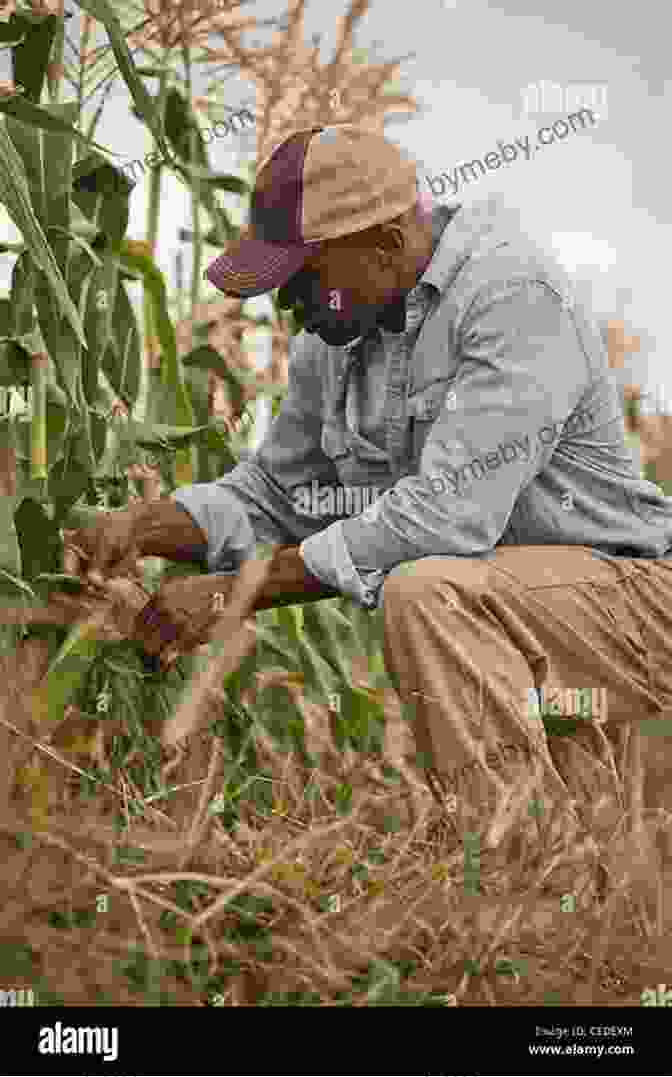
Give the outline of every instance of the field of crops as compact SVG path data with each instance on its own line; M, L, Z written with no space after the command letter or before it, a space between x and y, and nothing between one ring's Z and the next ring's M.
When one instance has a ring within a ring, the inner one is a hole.
M178 659L167 672L149 669L122 602L97 627L84 618L58 625L53 597L78 590L64 560L64 534L107 510L220 476L234 466L251 433L255 395L195 325L192 349L180 355L164 279L154 260L162 168L182 178L220 241L237 233L214 192L250 195L246 180L209 171L207 150L193 121L189 60L184 88L157 67L158 97L151 97L127 44L127 33L107 0L77 0L79 12L105 29L111 76L124 79L134 111L145 122L163 162L151 180L148 240L127 237L131 184L82 126L83 89L73 103L60 103L65 16L24 9L0 26L0 42L13 51L14 87L0 87L0 199L23 239L1 248L14 256L10 292L0 300L0 585L4 614L0 632L0 856L0 984L31 989L47 1005L315 1006L637 1005L644 989L670 978L669 921L665 906L670 811L666 738L645 738L644 826L633 845L624 767L614 775L599 761L582 794L583 828L561 841L543 798L512 797L495 817L498 845L469 850L474 804L432 796L415 750L412 715L401 703L385 670L381 619L340 598L264 610L246 622L250 641L244 662L226 678L186 751L171 762L162 751L160 729L193 688L193 678L219 656L214 642ZM152 595L168 574L199 571L147 558L138 584ZM227 388L232 424L212 416L212 376ZM549 737L570 768L580 746L559 735ZM129 282L142 285L144 326L139 324L129 296ZM196 212L194 282L201 279L203 238ZM282 340L300 327L276 311L272 328ZM269 379L254 391L279 394Z

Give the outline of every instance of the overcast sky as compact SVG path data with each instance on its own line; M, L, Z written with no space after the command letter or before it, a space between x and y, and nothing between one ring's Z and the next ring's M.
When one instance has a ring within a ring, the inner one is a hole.
M527 160L519 147L516 160L471 181L461 180L456 200L468 204L496 193L519 211L524 224L540 241L552 245L566 266L591 285L597 314L618 313L648 341L647 354L628 366L650 388L663 385L672 405L672 377L667 371L672 333L667 319L669 269L664 252L672 243L669 197L669 120L672 93L666 8L649 0L621 7L602 0L567 0L559 7L550 0L505 0L499 8L478 0L416 0L411 4L376 3L361 25L356 44L375 48L381 59L416 53L400 70L404 86L425 110L407 123L392 123L385 133L419 160L430 177L454 173L455 167L497 150L497 143L537 142L537 130L582 107L574 105L579 86L592 88L596 124L558 138ZM126 85L119 78L94 137L119 155L120 164L143 155L151 149L150 136L129 112ZM173 282L178 227L189 227L188 196L170 176L164 182L158 259ZM334 12L346 12L346 2L309 0L305 35L322 32L322 59L329 59L335 39ZM236 152L254 147L253 136L231 136L211 143L211 159L218 169L235 170ZM129 236L145 237L147 182L139 181L132 195ZM232 79L230 105L252 100L252 86ZM277 0L243 8L266 16L278 12ZM8 286L11 259L0 256L0 290ZM16 239L16 233L0 207L0 236ZM0 52L0 79L9 77L9 53ZM442 197L438 181L434 189L440 201L455 201L449 187ZM535 107L531 88L544 83ZM79 9L70 4L75 14L69 29L80 19ZM218 252L208 248L208 261Z

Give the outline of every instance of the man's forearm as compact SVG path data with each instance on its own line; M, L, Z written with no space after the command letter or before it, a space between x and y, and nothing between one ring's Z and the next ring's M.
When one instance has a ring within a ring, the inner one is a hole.
M178 562L191 561L205 563L207 555L207 537L185 510L171 500L163 499L141 507L138 511L136 539L141 556L155 556ZM255 605L255 610L339 596L339 592L326 586L308 571L298 551L298 546L284 546L277 551L271 573ZM231 575L221 574L217 577L221 582L220 590L224 592L232 579ZM218 574L212 574L213 590L217 590L215 578Z
M255 611L273 607L296 604L337 596L341 593L328 587L310 573L300 555L298 546L286 546L276 552L270 575L263 587L254 606Z
M162 499L142 505L137 511L135 537L141 557L159 557L178 562L199 562L206 563L207 553L207 538L185 510L170 499Z

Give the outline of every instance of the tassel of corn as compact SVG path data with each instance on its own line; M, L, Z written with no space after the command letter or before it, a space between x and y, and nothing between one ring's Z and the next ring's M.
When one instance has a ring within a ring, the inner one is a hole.
M46 353L38 353L33 355L31 365L32 407L31 436L31 479L47 480L48 476L47 467L47 435L46 412L46 399L48 360Z

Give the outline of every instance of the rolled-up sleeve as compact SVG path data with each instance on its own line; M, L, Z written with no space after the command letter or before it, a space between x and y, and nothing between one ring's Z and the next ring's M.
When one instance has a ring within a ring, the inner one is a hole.
M373 608L377 604L385 573L379 570L367 570L355 568L343 535L343 521L337 521L317 535L304 541L299 548L300 554L308 570L325 584L352 598L363 608Z
M524 279L481 288L459 325L460 364L426 438L417 475L401 478L360 515L338 522L303 542L301 550L311 572L366 605L380 604L380 578L366 576L374 570L384 576L398 564L432 555L475 556L491 550L502 536L519 495L548 461L586 385L586 361L569 308L555 289L540 281Z
M257 540L246 511L236 494L213 483L202 483L180 488L172 494L172 499L186 511L207 537L207 566L209 572L221 572L238 568L253 552Z

